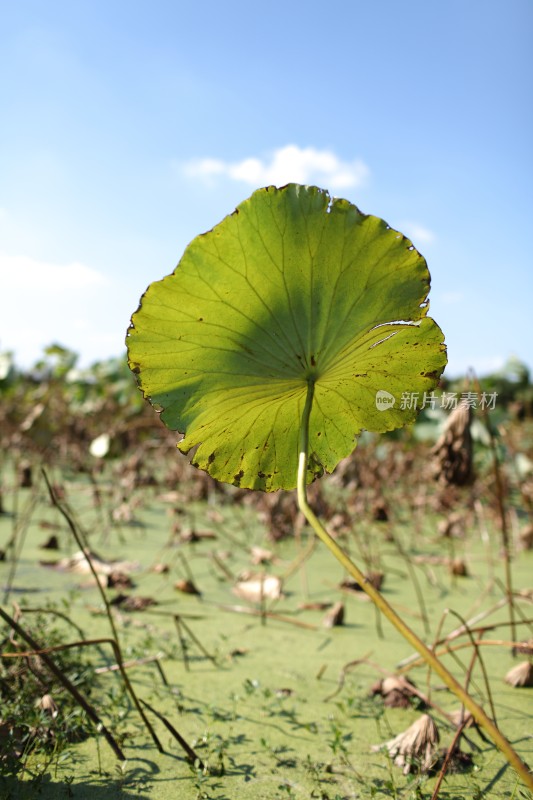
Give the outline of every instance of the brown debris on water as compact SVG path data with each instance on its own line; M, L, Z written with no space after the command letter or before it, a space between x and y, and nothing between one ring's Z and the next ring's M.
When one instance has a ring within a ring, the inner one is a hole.
M323 619L323 624L325 628L330 628L343 625L345 618L345 607L343 603L339 601L329 610Z
M415 685L403 676L390 676L376 682L371 688L370 693L373 695L381 695L385 706L396 708L407 708L412 706L414 701L420 707L424 703L418 696Z
M307 602L299 603L298 608L300 610L320 611L324 611L332 606L332 602L326 601L311 601Z
M471 770L474 764L472 755L455 748L450 756L447 749L443 748L438 751L437 756L437 760L431 771L436 772L441 769L447 758L446 773L453 774L460 774Z
M469 571L465 561L461 557L456 557L450 561L449 568L451 574L455 576L464 577L469 577Z
M107 588L124 589L129 589L134 588L134 583L128 574L120 570L114 569L107 576Z
M465 534L465 524L463 516L458 513L451 513L443 519L438 522L438 532L441 537L446 538L464 538Z
M179 536L179 540L183 543L187 544L196 543L203 540L214 540L218 538L216 533L209 531L197 531L192 529L190 530L181 532Z
M379 591L382 587L385 577L383 572L377 571L371 571L365 575L366 581ZM354 578L347 578L339 584L339 588L351 592L363 592L364 590L360 584Z
M293 689L285 687L280 688L275 690L275 695L278 697L289 697L294 695L295 693Z
M245 572L241 574L237 583L233 586L232 590L235 595L250 602L260 602L264 599L273 600L281 598L282 582L278 576L261 573L261 574Z
M533 639L528 639L530 640L523 641L514 646L511 651L513 656L520 654L522 655L533 656Z
M56 534L52 534L47 540L40 545L40 549L59 550L59 540Z
M168 564L162 563L158 563L153 566L152 571L157 574L168 574L170 570L170 568Z
M19 481L19 488L32 488L33 484L33 478L32 467L29 462L22 462L19 466L19 473L18 477Z
M529 661L525 661L512 668L505 676L505 682L516 688L524 688L533 686L533 665Z
M437 726L429 715L424 714L407 729L382 745L375 746L371 749L375 752L386 748L395 764L403 769L403 773L407 775L413 770L428 772L434 765L436 761L436 747L439 742L439 734Z
M143 611L147 608L152 606L157 605L157 601L150 597L128 595L120 593L110 601L110 605L119 607L121 610L130 612L139 611Z
M372 516L375 521L381 522L385 522L389 520L389 513L386 502L385 503L384 499L379 497L374 502L372 506Z
M127 574L140 569L140 565L136 562L124 561L108 561L102 558L93 551L84 551L80 550L75 552L72 556L61 559L57 561L39 561L41 565L63 572L69 572L82 575L92 575L89 559L96 574L107 576L114 572L119 571Z
M201 596L201 592L197 587L192 580L188 579L179 579L174 585L175 589L185 594Z
M274 558L274 554L271 550L258 546L252 546L251 551L251 560L252 564L257 565L268 563L272 562Z

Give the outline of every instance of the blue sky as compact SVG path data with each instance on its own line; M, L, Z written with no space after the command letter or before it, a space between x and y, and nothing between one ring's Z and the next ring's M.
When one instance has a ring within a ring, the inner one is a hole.
M172 271L190 239L217 223L258 186L291 181L316 184L355 203L363 212L378 215L407 235L427 259L432 276L431 314L445 331L451 376L472 367L481 375L498 368L513 354L533 367L531 336L533 270L531 260L533 162L533 4L528 0L449 0L445 4L418 0L340 3L273 1L259 5L248 2L136 2L91 0L34 2L1 3L0 58L0 350L12 350L21 367L34 363L45 345L57 341L79 352L81 365L123 353L128 321L147 285Z

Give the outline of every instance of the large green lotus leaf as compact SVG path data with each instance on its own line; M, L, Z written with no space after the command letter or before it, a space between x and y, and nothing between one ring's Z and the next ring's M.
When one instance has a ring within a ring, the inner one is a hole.
M330 471L355 448L357 434L363 429L380 432L403 426L416 418L415 395L419 401L434 388L446 363L442 331L426 314L430 278L426 263L408 239L374 216L365 215L346 200L332 199L320 188L291 184L281 189L270 187L257 191L211 231L192 240L174 273L150 285L132 319L127 338L129 362L146 397L160 410L165 425L184 434L178 446L184 453L196 448L191 462L221 481L268 491L296 486L299 429L309 381L314 382L315 392L310 421L308 481L324 470Z

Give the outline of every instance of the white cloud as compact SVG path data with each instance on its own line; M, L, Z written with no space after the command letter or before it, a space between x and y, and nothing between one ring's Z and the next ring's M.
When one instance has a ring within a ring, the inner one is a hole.
M410 238L415 246L432 244L435 240L435 234L428 228L418 223L411 221L403 221L398 226L400 231Z
M54 342L62 344L95 360L93 354L98 348L98 337L105 326L104 314L113 319L112 312L105 304L112 304L114 309L119 306L119 301L112 297L113 283L110 278L93 268L79 262L61 264L38 260L24 255L9 255L0 252L0 350L13 350L17 365L28 367L40 358L44 347ZM125 335L122 331L116 338L113 348L99 348L104 352L117 353L120 349Z
M0 280L3 290L46 291L57 293L66 290L103 286L109 282L106 276L94 269L79 262L73 262L69 264L57 264L38 260L25 256L8 255L0 252Z
M282 186L290 182L305 184L316 182L330 189L341 189L359 187L364 183L369 175L369 170L366 164L360 159L349 162L341 161L336 154L328 150L319 150L313 147L301 148L295 145L288 145L274 151L270 158L261 159L256 157L250 157L238 162L226 162L222 160L210 158L196 160L183 165L183 169L188 176L202 178L206 180L221 176L257 187L269 185Z

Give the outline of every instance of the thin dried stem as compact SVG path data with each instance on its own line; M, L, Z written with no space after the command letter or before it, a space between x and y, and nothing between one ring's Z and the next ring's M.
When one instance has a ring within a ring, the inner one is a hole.
M482 413L489 436L496 490L496 495L500 524L504 557L506 591L509 605L512 638L516 639L515 619L514 612L515 612L512 581L510 536L505 505L504 488L499 457L498 454L495 434L487 405L482 405ZM478 378L474 375L474 381L480 394L481 388Z
M300 428L299 455L297 482L298 504L305 517L315 532L341 564L358 583L378 608L403 637L418 651L424 660L437 673L447 686L469 710L476 721L483 728L520 776L526 786L533 790L533 779L527 767L511 745L488 716L420 638L413 632L369 581L322 525L310 507L307 498L307 477L308 455L309 421L314 393L314 383L309 379Z
M108 599L97 572L91 560L89 548L72 517L58 500L48 478L44 468L42 472L50 495L51 500L66 521L80 549L84 553L105 607L107 616L116 646L116 656L122 678L133 702L159 751L165 752L152 725L147 718L130 681L126 671L123 666L123 659L117 631Z
M434 789L431 800L437 800L442 783L448 769L452 757L457 747L464 730L470 719L465 718L457 729L448 749Z
M68 692L74 697L76 701L95 725L98 731L103 734L119 760L125 761L126 759L121 749L110 732L103 723L94 709L71 681L65 676L61 670L49 656L48 651L52 652L55 648L42 648L38 642L29 634L12 618L0 607L0 615L4 620L32 649L32 653L38 653L48 668L57 678ZM64 647L56 649L66 649Z
M193 749L167 719L159 712L144 700L141 700L144 706L150 710L164 725L178 742L185 752L189 761L203 771L206 772L206 766Z
M470 675L476 660L480 661L479 662L483 677L493 720L497 725L496 713L489 682L488 676L483 658L479 649L479 644L481 643L481 639L475 640L473 635L466 622L459 613L450 609L449 613L453 614L464 626L469 639L474 649L474 654L471 666L468 673L468 682L470 679ZM510 622L513 629L514 629L514 623Z

